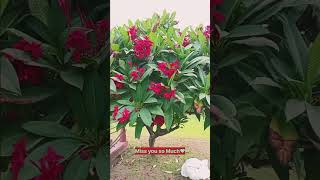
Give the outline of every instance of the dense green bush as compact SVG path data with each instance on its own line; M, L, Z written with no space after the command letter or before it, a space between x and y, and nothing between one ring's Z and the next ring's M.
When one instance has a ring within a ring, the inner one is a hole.
M227 0L223 3L217 0L214 6L215 32L212 44L214 44L213 51L217 76L212 77L218 82L214 93L223 94L233 102L222 106L220 113L214 112L214 116L217 122L214 128L215 134L213 149L214 174L216 179L239 179L247 174L238 171L246 162L259 169L261 160L267 160L266 166L271 164L280 179L289 180L289 169L295 168L300 179L319 179L320 175L314 168L320 156L319 147L319 103L314 100L318 98L320 64L319 57L319 38L306 41L301 30L296 26L298 21L309 5L319 5L319 1L302 0L298 1L239 1ZM230 114L234 114L234 118L228 117L224 118ZM213 107L218 103L212 99Z
M188 122L187 114L196 114L199 120L203 118L205 129L210 125L209 112L210 97L209 94L210 83L209 68L209 40L210 30L201 26L195 28L195 29L188 27L180 31L176 28L175 13L170 14L164 11L162 15L155 14L150 18L142 21L138 20L134 23L129 20L129 25L120 26L113 29L111 33L111 41L112 55L110 64L111 68L111 111L114 113L112 119L118 122L117 129L122 128L128 125L135 127L135 137L139 138L143 128L146 128L150 134L149 145L154 146L155 139L160 136L167 134L183 126L183 123Z

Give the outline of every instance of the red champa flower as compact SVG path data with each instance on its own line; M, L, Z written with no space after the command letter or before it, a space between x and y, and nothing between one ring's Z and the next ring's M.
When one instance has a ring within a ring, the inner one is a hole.
M27 156L27 142L25 138L22 138L14 145L13 150L10 166L10 171L12 174L12 180L17 180L19 173L21 169L24 165L24 161Z
M115 105L114 108L113 114L113 118L116 119L116 117L118 114L119 110L119 106L117 105Z
M31 53L33 60L36 60L42 57L43 55L43 51L40 43L32 42L30 43L24 39L21 39L21 40L14 44L13 46L16 50L17 49L21 50L25 52Z
M129 28L128 33L130 37L131 41L135 41L137 37L137 33L138 29L134 26L133 26Z
M124 87L124 83L120 82L118 82L124 80L124 76L121 74L115 74L115 78L116 78L120 81L113 80L115 84L117 89L122 89Z
M205 31L203 33L206 38L206 39L210 39L210 35L211 31L210 30L210 26L208 26L210 25L206 26Z
M180 65L179 60L177 60L171 63L162 62L158 62L158 69L165 75L169 78L171 78L176 71L180 68Z
M131 72L130 75L133 79L133 81L135 81L139 78L141 78L145 71L145 69L143 68L137 68L137 69Z
M214 23L219 24L220 24L225 20L225 16L220 12L218 11L214 11L213 14Z
M159 125L160 127L164 124L165 120L164 122L164 117L159 115L157 115L154 119L152 125Z
M183 42L182 46L185 47L189 45L190 44L190 40L189 36L185 36Z
M149 56L151 53L151 49L153 45L153 42L149 40L150 39L146 36L144 40L135 40L134 49L135 56L139 59L142 59Z
M156 95L161 95L159 94L163 93L161 92L167 88L161 83L157 83L151 82L150 86L149 86L148 90L152 90Z
M38 164L33 163L37 166L41 173L40 175L34 178L34 180L57 180L59 176L60 176L64 169L64 166L59 162L64 159L63 158L62 156L58 155L52 147L49 147L46 155L43 156L38 162Z
M42 82L43 78L44 70L39 67L26 65L22 62L18 60L11 59L14 67L17 73L18 78L20 83L26 83L34 85L38 85Z
M124 124L125 122L129 120L131 112L126 108L125 107L122 113L122 118L121 116L118 120L120 124Z
M70 33L67 39L67 48L72 49L82 50L86 50L90 48L90 44L88 38L87 39L87 34L82 30L75 30Z
M163 94L163 97L168 100L172 99L170 98L175 98L175 90L171 90L170 92L167 92Z
M220 5L225 1L223 0L212 0L212 4L215 5Z

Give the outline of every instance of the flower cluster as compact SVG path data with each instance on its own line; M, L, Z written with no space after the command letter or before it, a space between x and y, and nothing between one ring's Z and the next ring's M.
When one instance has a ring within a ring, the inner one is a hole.
M121 117L117 119L116 117L118 116L119 110L119 106L116 105L115 107L114 105L113 118L116 120L121 124L123 124L129 120L131 113L129 109L125 108L123 110L121 114Z
M190 38L188 34L186 37L185 35L182 46L185 47L189 45L190 43Z
M129 28L128 33L130 37L131 41L135 41L137 37L137 31L138 31L136 27L134 26L133 26Z
M152 123L152 126L157 125L159 125L160 127L164 124L165 120L164 122L164 117L159 115L156 115Z
M52 147L49 147L46 155L43 156L38 162L38 164L36 164L41 173L40 175L34 178L34 180L56 180L61 175L64 170L64 166L59 162L65 158L61 156L56 153Z
M124 87L124 83L120 82L124 80L124 76L122 74L118 74L117 72L113 78L113 80L115 84L117 89L122 89Z
M138 68L137 66L136 70L134 70L130 73L130 77L131 76L133 81L135 81L139 79L137 78L141 78L143 75L145 71L145 69L143 68Z
M70 33L67 40L66 47L69 49L73 49L74 51L72 56L73 58L76 62L80 62L81 56L84 53L90 49L90 43L87 37L87 33L82 30L77 30L70 32Z
M214 10L212 16L213 14L213 17L214 23L219 24L221 24L225 19L225 17L221 12ZM224 1L222 0L212 0L212 5L215 6L221 5Z
M151 82L149 88L147 89L153 91L156 95L160 95L163 94L163 97L168 100L172 99L170 98L175 98L175 90L170 90L168 93L167 91L169 88L165 86L161 83L157 83Z
M38 162L38 164L32 161L33 164L40 170L41 174L38 176L33 178L33 180L55 180L60 176L64 169L63 165L59 163L61 162L59 161L63 160L63 157L57 154L52 147L49 147L46 155L43 156ZM23 168L25 159L26 159L27 155L27 142L26 138L21 138L23 139L18 140L16 144L14 145L12 154L11 159L10 167L10 171L12 174L12 180L17 180L19 175L20 170Z
M207 26L206 27L204 33L203 31L204 36L208 39L210 39L210 37L211 29L209 25Z
M8 59L11 60L14 67L17 73L20 83L26 83L34 85L37 85L41 83L43 76L44 71L41 68L24 64L21 59L16 59L9 54L5 54ZM21 40L14 44L13 48L23 51L27 53L30 53L31 56L33 61L37 61L38 59L42 58L43 54L43 50L42 49L41 44L34 42L29 42L25 39L21 39Z
M167 62L158 62L158 68L163 74L169 78L171 78L176 71L180 68L180 64L179 60L177 60L171 63Z
M153 43L146 35L145 39L139 39L141 40L136 39L134 42L134 51L135 55L138 59L142 59L147 57L151 54L151 50L153 45Z

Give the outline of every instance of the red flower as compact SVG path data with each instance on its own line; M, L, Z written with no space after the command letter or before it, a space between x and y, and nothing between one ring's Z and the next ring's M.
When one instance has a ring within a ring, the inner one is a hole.
M116 117L118 114L119 110L119 106L118 105L114 106L113 117L115 120L116 118Z
M14 145L13 150L10 166L10 170L12 174L12 178L13 180L17 180L19 173L21 169L24 165L24 161L27 156L27 142L25 138L22 138Z
M212 0L212 4L215 5L220 5L225 1L223 0Z
M140 74L140 77L143 76L143 75L145 71L145 69L143 68L137 68L137 72L138 70Z
M33 41L30 45L29 43L27 47L26 45L25 51L31 52L33 59L38 59L42 57L43 53L41 46L42 45L34 42Z
M90 48L90 44L88 38L87 40L87 35L84 31L80 30L75 30L70 33L67 40L67 48L72 49L82 50L86 50Z
M124 76L121 74L117 74L119 73L115 74L115 77L121 81L124 80Z
M170 99L175 97L175 90L171 90L170 92L167 92L163 94L163 97L168 100L170 100Z
M203 31L204 36L208 39L210 39L210 35L211 31L210 30L210 26L208 26L210 25L206 26L204 33Z
M160 127L164 124L165 120L164 122L164 117L159 115L157 115L154 119L152 125L159 125Z
M120 81L113 80L115 84L117 89L122 89L124 87L124 83L120 82L118 82L124 80L124 76L121 74L115 74L115 78L116 78Z
M26 51L26 48L29 44L29 42L24 39L21 39L21 40L14 44L13 47L16 49L23 50L21 51Z
M152 90L155 94L160 95L164 89L166 89L165 85L164 87L162 83L157 83L151 82L150 86L149 86L148 90Z
M213 18L215 23L218 24L222 23L225 19L225 17L222 13L218 11L214 11L213 14Z
M165 75L169 78L171 78L173 75L177 70L178 69L180 68L179 60L177 60L171 63L162 62L158 62L158 69Z
M137 31L138 31L136 27L135 26L131 26L133 27L130 27L128 31L131 41L135 41L137 37Z
M133 81L136 81L139 77L138 71L136 70L135 70L131 72L130 75L133 79Z
M22 62L18 60L14 60L13 63L14 66L18 76L20 82L23 83L25 82L34 85L38 85L42 82L44 71L39 67L26 65L22 63Z
M148 37L144 37L146 38L143 40L135 40L134 49L135 56L139 59L142 59L149 56L151 52L151 47L152 49L153 42L148 39Z
M190 41L189 36L188 36L184 37L184 38L182 46L185 47L189 45L190 43Z
M47 154L41 158L38 162L40 163L35 165L39 166L38 167L41 173L42 174L34 178L34 180L57 180L59 176L60 176L64 169L63 165L59 163L61 162L60 161L64 159L64 158L56 153L52 147L49 147L48 150Z
M32 56L33 59L36 60L42 57L43 55L43 51L41 47L41 44L34 42L30 43L24 39L21 39L21 40L17 42L17 43L12 46L16 49L18 49L26 52L30 52Z
M120 124L124 124L125 122L129 120L130 116L130 114L131 112L126 108L125 107L122 113L122 117L118 119L118 120Z

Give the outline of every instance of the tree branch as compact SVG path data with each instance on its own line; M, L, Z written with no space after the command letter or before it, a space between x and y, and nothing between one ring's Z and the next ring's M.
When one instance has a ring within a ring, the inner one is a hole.
M162 136L172 132L175 131L175 130L180 128L180 126L178 125L172 128L168 131L167 129L157 129L157 131L155 133L156 137Z

